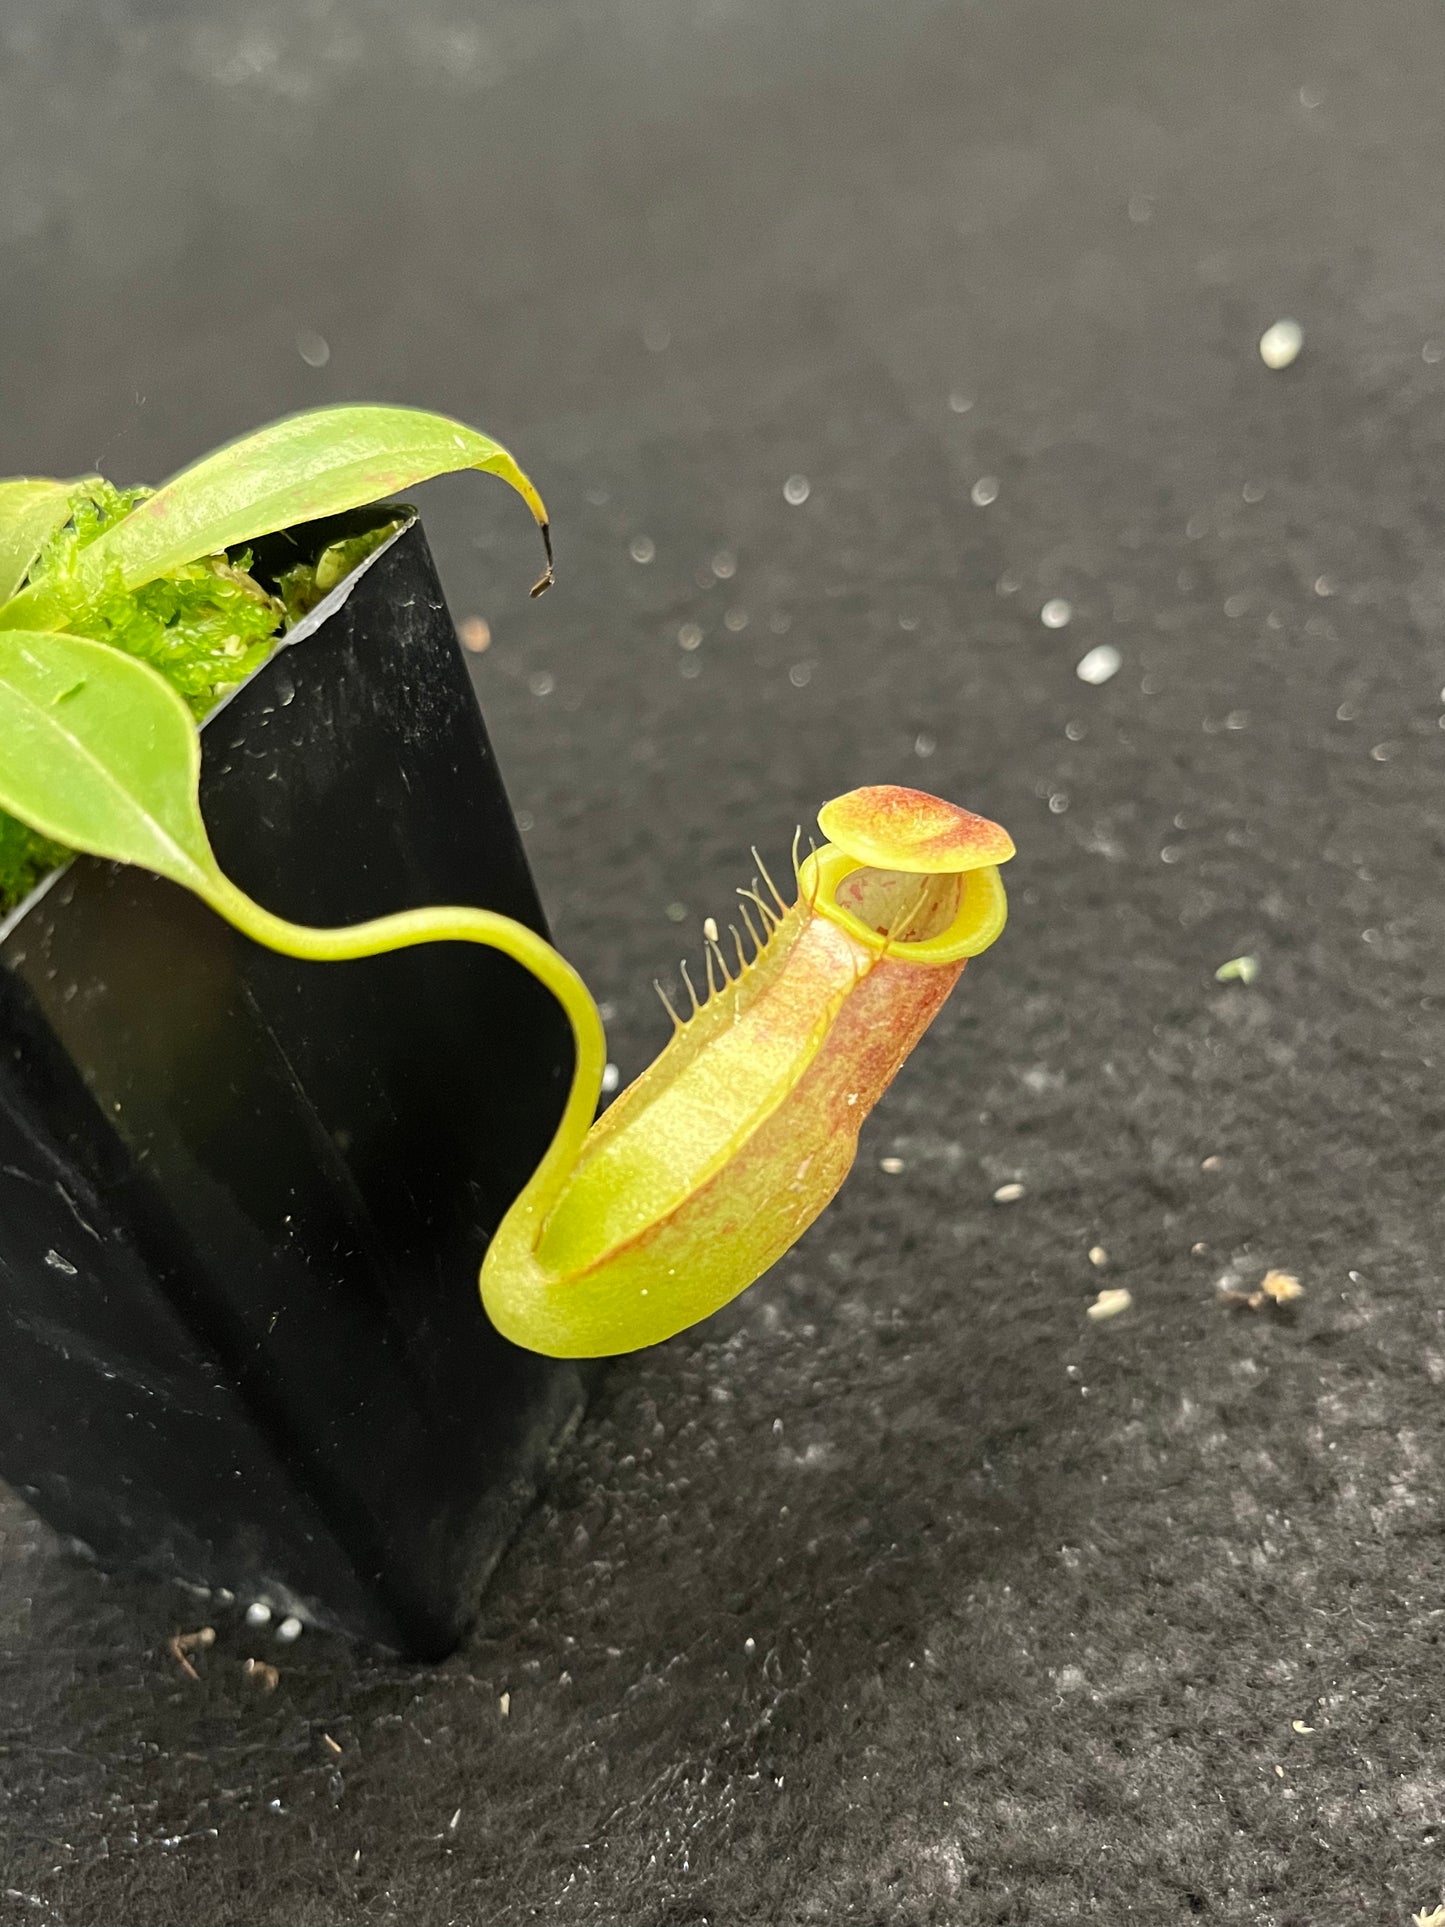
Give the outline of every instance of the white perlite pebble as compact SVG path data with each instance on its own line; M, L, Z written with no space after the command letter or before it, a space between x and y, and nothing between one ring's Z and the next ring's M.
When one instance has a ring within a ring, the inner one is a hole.
M293 1615L283 1619L276 1629L276 1636L279 1640L289 1643L299 1638L303 1630L303 1622L297 1617Z
M1054 630L1061 629L1069 623L1073 614L1071 605L1065 598L1053 598L1045 602L1040 612L1040 618L1044 626Z
M1303 346L1303 331L1299 323L1292 319L1285 318L1275 322L1264 332L1259 342L1259 353L1266 366L1272 370L1280 370L1289 366L1296 360Z
M1089 650L1076 666L1076 676L1085 683L1096 686L1107 682L1117 673L1122 664L1122 656L1116 648L1107 643Z
M995 1189L992 1195L994 1202L1001 1204L1016 1202L1025 1195L1025 1186L1019 1182L1010 1182L1001 1185Z
M253 1627L263 1626L269 1623L272 1616L270 1607L264 1601L255 1601L247 1607L245 1618L246 1624Z
M1128 1310L1132 1305L1132 1294L1125 1288L1114 1288L1101 1291L1096 1298L1086 1309L1086 1314L1093 1322L1102 1322L1113 1318Z

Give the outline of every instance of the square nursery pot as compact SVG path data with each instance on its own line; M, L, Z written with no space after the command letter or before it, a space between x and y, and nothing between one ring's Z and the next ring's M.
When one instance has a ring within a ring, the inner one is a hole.
M579 1370L513 1349L485 1320L475 1280L487 1239L543 1152L561 1112L573 1055L567 1023L550 996L511 960L471 945L435 945L364 962L306 965L260 950L182 890L139 871L81 858L41 886L0 928L0 1471L50 1523L106 1563L136 1566L433 1658L452 1648L584 1390ZM452 902L491 907L544 931L544 918L421 527L409 510L403 528L322 604L204 727L203 808L221 864L246 892L290 920L335 925L413 906ZM379 519L374 511L295 529L257 552L260 575Z

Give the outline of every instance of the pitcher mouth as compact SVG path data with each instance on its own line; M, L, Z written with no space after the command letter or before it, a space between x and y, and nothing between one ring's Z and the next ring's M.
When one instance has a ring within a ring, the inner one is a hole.
M809 855L799 869L800 898L873 953L927 966L949 965L982 953L1000 936L1007 918L1006 897L997 865L983 865L964 871L898 870L867 864L831 844Z

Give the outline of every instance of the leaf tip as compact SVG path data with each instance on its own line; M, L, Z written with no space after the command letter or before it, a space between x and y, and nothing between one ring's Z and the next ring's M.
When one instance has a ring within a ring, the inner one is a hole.
M544 545L547 566L543 575L533 586L530 592L532 598L538 598L554 585L555 577L554 558L549 521L541 520L539 526Z

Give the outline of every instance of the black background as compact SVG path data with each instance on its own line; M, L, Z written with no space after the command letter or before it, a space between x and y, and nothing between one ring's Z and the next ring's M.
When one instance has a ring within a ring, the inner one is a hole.
M309 1634L288 1648L224 1615L193 1684L164 1648L211 1609L76 1565L14 1501L0 1510L1 1921L177 1927L486 1923L1253 1921L1291 1927L1404 1923L1445 1881L1440 1549L1441 686L1445 679L1445 26L1427 5L1139 0L559 0L526 4L5 0L0 20L0 469L157 479L218 440L288 408L348 397L449 409L511 443L545 492L558 530L559 586L529 605L536 541L519 503L473 476L421 495L455 613L492 624L475 676L560 943L613 1008L613 1053L630 1076L667 1034L650 988L750 872L749 842L778 857L824 797L861 781L915 781L998 817L1016 834L1012 916L873 1121L844 1197L771 1277L708 1327L613 1369L455 1661L418 1671ZM1216 1282L1253 1286L1275 1264L1308 1287L1293 1317L1225 1309ZM1298 363L1269 373L1256 340L1283 313L1306 329ZM1134 1309L1096 1326L1084 1309L1102 1284L1128 1286ZM1106 641L1124 666L1096 689L1073 666ZM1215 966L1249 951L1258 982L1218 986ZM271 1697L242 1676L251 1654L281 1668Z

